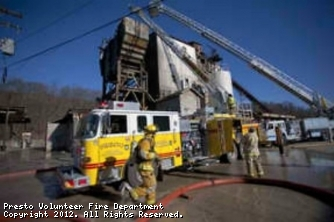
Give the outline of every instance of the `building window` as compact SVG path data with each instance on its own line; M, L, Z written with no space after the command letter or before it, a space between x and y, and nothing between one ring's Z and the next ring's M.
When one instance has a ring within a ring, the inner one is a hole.
M137 116L137 131L139 132L143 132L144 128L147 124L147 120L146 116Z
M170 131L170 123L169 116L154 116L153 119L153 123L158 126L159 131Z
M111 135L112 134L118 134L127 133L127 116L125 115L111 115L110 118Z

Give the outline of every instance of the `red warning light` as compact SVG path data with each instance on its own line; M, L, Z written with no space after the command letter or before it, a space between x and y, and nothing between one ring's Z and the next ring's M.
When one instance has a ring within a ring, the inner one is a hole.
M102 108L108 108L108 103L105 101L104 101L100 103L99 107Z

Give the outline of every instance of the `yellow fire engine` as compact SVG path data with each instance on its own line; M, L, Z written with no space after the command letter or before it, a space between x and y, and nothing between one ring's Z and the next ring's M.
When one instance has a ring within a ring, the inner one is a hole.
M229 161L227 155L235 152L234 145L234 141L236 133L236 129L240 126L241 128L241 123L234 115L224 114L214 114L212 118L207 121L207 132L208 150L209 156L216 157L220 157L220 161L223 162Z
M234 143L240 143L241 137L247 133L250 127L254 128L256 130L260 140L259 141L263 141L263 132L261 128L259 123L252 122L250 123L245 123L242 118L239 118L234 115L224 114L214 114L212 118L207 121L207 130L208 152L210 156L219 157L221 158L221 161L228 161L228 156L232 157L237 155L236 144Z
M138 103L126 102L112 102L110 108L101 108L93 110L83 117L80 120L76 136L73 143L73 147L74 167L58 167L58 172L65 189L74 189L119 181L128 176L135 173L132 169L134 162L130 161L131 154L138 142L143 136L143 130L146 125L151 124L157 125L159 130L156 135L155 140L155 149L160 159L160 165L162 170L168 170L182 165L182 158L181 145L179 115L177 112L151 111L140 111ZM135 175L129 176L133 178Z

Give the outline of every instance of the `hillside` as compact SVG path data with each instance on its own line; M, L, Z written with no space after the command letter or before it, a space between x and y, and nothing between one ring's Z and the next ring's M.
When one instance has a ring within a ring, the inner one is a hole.
M31 118L31 123L27 125L26 131L31 131L34 139L41 139L45 138L46 123L55 121L63 117L69 109L88 109L93 108L96 104L96 98L100 96L100 92L77 87L57 87L35 82L27 82L20 79L13 79L4 84L0 85L0 103L2 107L21 106L26 107L28 116ZM298 117L305 117L313 115L310 110L297 107L291 103L285 102L287 103L263 103L275 113L282 114L296 115ZM20 135L22 131L24 131L23 125L15 125L13 128L13 136ZM3 126L0 126L0 131L3 131ZM256 106L254 111L257 111Z
M45 85L45 84L33 82L28 82L18 79L14 79L0 86L0 103L2 107L22 106L27 108L27 114L31 119L31 124L27 124L27 131L32 131L33 138L37 139L41 139L45 138L46 123L55 121L63 117L69 109L78 108L93 108L95 104L96 99L101 93L97 91L89 90L78 87L63 87L59 88ZM19 135L23 130L24 126L15 125L13 128L14 134Z

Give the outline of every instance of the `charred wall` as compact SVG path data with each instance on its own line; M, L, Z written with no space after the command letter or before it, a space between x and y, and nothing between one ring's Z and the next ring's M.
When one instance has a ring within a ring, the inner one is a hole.
M145 59L146 68L148 71L148 79L149 77L148 86L149 94L154 98L152 99L157 99L160 97L159 76L159 65L158 60L157 41L156 34L154 33L153 32L150 36L149 40L148 47ZM155 103L151 102L149 105L152 109L156 108Z

